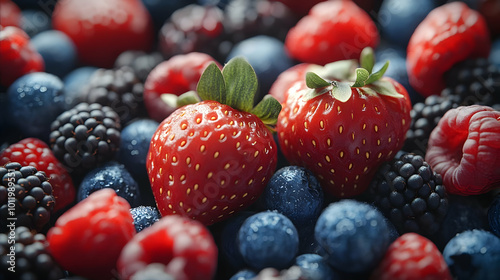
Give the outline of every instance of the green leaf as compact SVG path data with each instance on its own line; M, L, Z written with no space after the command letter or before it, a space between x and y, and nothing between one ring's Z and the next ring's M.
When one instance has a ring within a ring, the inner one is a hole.
M219 68L214 61L210 64L209 64L202 74L198 83L196 91L197 91L202 100L213 100L223 104L225 103L226 87L223 76Z
M242 111L248 112L252 109L254 102L254 97L257 91L258 85L257 77L253 68L244 58L240 57L233 58L223 67L222 74L225 84L226 93L225 104Z
M280 103L276 99L270 95L266 95L250 112L250 113L254 114L261 119L264 124L269 125L274 125L277 123L277 119L282 107Z
M164 93L160 95L161 100L169 106L175 108L177 108L177 100L179 97L179 96L174 94L168 93Z
M337 82L333 84L332 92L332 96L336 99L342 102L346 102L350 99L352 95L352 91L350 83L346 82Z
M355 72L356 72L356 78L355 83L351 86L354 87L361 87L365 85L370 75L368 71L366 69L362 68L357 68Z
M196 91L189 91L180 95L177 99L177 107L181 107L185 105L194 104L200 102L201 100L199 96Z
M389 64L389 61L386 61L386 62L380 70L376 72L371 74L369 78L367 79L366 84L370 84L376 81L381 79L385 73L388 68Z
M367 88L374 90L377 94L396 98L402 98L405 96L398 92L391 82L384 79L385 80L378 80L367 86Z
M375 57L373 49L370 47L365 47L362 51L360 57L360 66L365 69L371 74L374 66L375 64Z
M354 59L348 60L342 60L329 63L323 66L315 65L311 65L308 69L308 71L313 72L317 74L322 77L327 77L331 80L347 80L350 78L354 71L358 66L358 61Z
M330 86L330 83L322 78L316 74L312 72L307 72L306 75L306 83L307 87L312 88L321 88L325 87Z

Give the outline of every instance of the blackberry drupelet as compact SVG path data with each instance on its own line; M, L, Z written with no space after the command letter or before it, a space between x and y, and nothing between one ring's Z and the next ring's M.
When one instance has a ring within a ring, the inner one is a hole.
M380 167L370 185L370 192L372 201L396 227L400 234L408 232L415 232L425 236L429 236L437 232L447 212L448 206L448 198L445 188L442 184L442 179L440 174L433 172L430 166L424 160L422 156L409 153L403 153L400 157L384 164Z
M99 163L103 163L112 159L118 149L120 142L120 132L121 126L118 114L109 107L95 103L91 104L85 103L80 104L69 110L61 114L51 125L50 143L52 151L58 160L67 168L70 173L77 174L82 174L94 167Z
M9 233L0 233L0 257L1 261L0 268L0 279L5 279L20 280L24 279L43 280L56 280L64 278L64 272L54 260L51 255L48 249L48 243L45 236L40 233L33 234L27 227L16 227L15 232ZM12 264L8 262L15 253L15 260L11 263L15 265L14 272L8 270ZM14 252L11 251L11 246L14 247Z
M0 232L5 232L9 231L8 226L14 223L16 227L24 226L37 231L42 231L49 222L52 211L55 205L55 199L52 194L52 186L49 182L45 172L39 171L33 166L23 166L15 161L7 164L0 168L0 176L1 180L0 185Z
M121 123L124 124L133 119L139 117L145 117L147 114L144 104L143 97L144 86L131 67L125 66L114 69L106 69L102 68L95 71L93 75L91 76L87 86L83 89L80 95L79 101L90 103L98 103L104 106L110 107L119 115Z
M114 66L115 68L130 67L141 82L144 83L152 69L164 60L162 54L158 52L147 53L143 51L130 50L124 52L118 56Z

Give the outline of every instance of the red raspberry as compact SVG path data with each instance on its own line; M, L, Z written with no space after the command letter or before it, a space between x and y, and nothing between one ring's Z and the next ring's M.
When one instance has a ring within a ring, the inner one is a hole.
M196 52L190 52L192 53L176 55L168 60L161 63L154 68L147 77L144 87L144 103L151 118L159 122L161 122L177 108L175 101L171 103L166 102L163 94L167 93L169 97L178 96L188 91L195 90L202 73L211 62L216 62L214 58L207 54Z
M31 44L29 36L20 28L13 26L4 27L0 24L0 85L7 87L11 85L16 79L28 73L44 71L44 62L42 57L34 48Z
M19 8L15 3L10 0L0 0L0 21L3 26L13 26L20 27L21 19L21 11Z
M62 0L57 2L52 18L52 22L54 29L59 30L67 34L72 40L77 48L79 57L82 63L107 68L111 68L119 55L123 52L129 50L138 50L149 51L152 45L154 36L152 20L150 15L140 0L87 0L83 5L81 0Z
M49 180L53 188L53 194L56 200L54 211L57 211L64 208L72 203L75 198L75 189L71 177L63 166L55 157L52 151L46 143L39 139L35 138L27 138L11 145L6 149L0 153L0 167L9 162L18 162L22 165L25 166L29 165L34 167L39 171L44 171L49 178Z
M470 58L488 57L491 48L490 35L484 17L478 12L470 8L464 3L457 1L436 8L427 15L414 32L407 47L407 67L410 84L416 90L424 96L437 95L445 88L445 83L443 75L455 64Z
M425 159L437 173L441 174L448 193L462 195L475 195L485 193L500 186L500 112L486 106L476 105L457 107L446 112L430 135Z
M212 236L208 229L199 222L188 218L177 215L170 215L162 218L150 227L145 229L137 234L123 249L120 255L117 266L120 276L124 279L128 279L137 272L146 268L148 264L155 263L161 263L166 265L165 270L177 280L186 280L213 279L217 265L217 249Z
M50 252L56 261L65 269L72 273L92 279L111 279L116 266L116 262L122 249L135 234L135 229L130 211L130 206L126 200L116 195L114 190L107 188L95 192L66 212L57 220L55 226L48 231L47 238Z
M431 280L449 280L453 279L443 256L436 246L428 239L416 233L406 233L395 240L389 247L382 261L372 274L370 280L397 280L401 279L410 280L418 280L422 279Z

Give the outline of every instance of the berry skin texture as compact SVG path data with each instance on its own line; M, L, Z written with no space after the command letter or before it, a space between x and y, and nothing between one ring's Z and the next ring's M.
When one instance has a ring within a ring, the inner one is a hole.
M85 5L81 5L81 2L77 0L63 0L56 3L52 18L52 22L54 29L64 32L71 38L75 45L81 62L89 65L106 68L111 68L117 57L123 52L127 50L142 50L146 51L151 48L153 41L153 29L151 17L140 0L115 0L107 1L93 0L87 1Z
M453 280L442 254L432 242L426 238L416 233L405 233L394 241L389 247L381 262L371 275L371 280L400 280L417 280L421 279L436 280Z
M469 58L488 57L491 45L489 32L485 20L481 14L474 10L467 7L465 3L458 1L446 4L432 10L422 22L418 25L409 41L407 49L407 66L410 83L414 89L426 97L432 95L437 95L445 88L444 73L452 68L454 64Z
M53 195L56 202L54 208L54 212L64 208L72 203L75 198L75 188L73 184L72 179L64 167L55 157L47 144L39 139L35 138L26 138L16 143L11 145L0 153L0 167L9 162L18 162L24 166L33 166L39 171L44 171L48 178L53 189Z
M444 115L430 135L427 152L425 158L435 172L441 174L448 193L462 195L475 195L485 193L492 189L500 186L500 113L487 106L477 105L469 105L450 110Z
M45 71L44 62L42 57L33 47L28 36L22 29L12 26L4 27L0 26L0 85L7 87L11 85L18 78L28 73Z
M155 207L149 206L140 206L133 208L130 210L133 218L134 220L134 225L136 229L137 233L152 225L160 219L161 217L158 211Z
M118 272L122 279L127 280L138 271L142 270L152 263L160 263L165 265L164 271L172 275L174 279L184 280L210 279L214 276L217 264L217 248L209 230L200 223L191 219L177 215L171 215L162 218L150 227L136 234L132 240L123 248L117 263Z
M165 93L171 94L178 96L190 90L195 90L198 82L204 70L210 63L216 60L209 55L202 53L193 52L188 54L174 56L156 66L149 74L144 85L144 102L149 115L152 119L161 122L173 112L177 108L175 101L171 103L164 102Z
M375 48L379 41L379 35L375 24L368 14L359 7L352 1L343 0L341 1L326 1L313 6L308 15L304 17L293 27L289 31L285 41L285 45L291 57L301 62L311 63L323 65L335 61L347 59L355 59L359 58L361 51L366 47L370 47Z
M107 188L96 192L67 211L57 219L55 226L50 229L47 234L47 239L49 243L49 249L55 259L65 270L92 279L110 279L122 249L132 238L136 232L130 211L130 207L126 200L116 195L115 191Z
M382 213L374 207L369 204L349 199L345 199L333 203L326 207L319 217L315 227L315 236L317 241L326 252L328 261L332 267L340 271L351 273L364 273L369 271L375 267L382 258L390 243L389 227Z
M216 101L204 101L179 108L160 124L152 139L146 164L152 188L161 215L181 214L200 221L206 226L225 219L235 212L249 206L262 192L275 169L277 160L277 148L271 134L259 118L253 114L239 111Z
M444 258L453 276L458 280L492 280L497 279L500 274L500 244L500 238L489 231L475 229L462 232L458 234L448 242L443 251Z

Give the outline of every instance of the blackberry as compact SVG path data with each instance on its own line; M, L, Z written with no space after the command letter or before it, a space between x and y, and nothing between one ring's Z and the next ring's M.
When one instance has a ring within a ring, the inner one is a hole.
M115 69L106 69L102 68L95 71L88 81L88 85L83 89L78 99L80 102L95 103L110 107L119 115L121 123L124 124L134 118L143 117L147 115L143 99L144 86L131 67L126 66Z
M50 141L51 149L58 160L73 174L81 174L92 168L97 164L111 160L118 149L120 142L120 121L117 113L109 107L95 103L91 104L85 103L81 103L73 108L61 114L51 125Z
M114 67L117 68L125 67L126 66L131 68L139 80L144 83L152 69L164 60L162 54L158 52L148 53L141 51L134 50L126 51L119 55L115 63Z
M0 267L0 279L17 279L54 280L63 279L64 275L63 271L53 258L48 249L48 243L45 236L40 233L33 233L26 227L18 227L10 233L0 233L0 256L1 262ZM15 265L14 272L12 270L12 265ZM12 246L14 250L11 251Z
M448 207L448 197L445 188L442 183L442 179L441 175L433 171L427 162L425 162L422 156L409 153L403 153L400 157L384 164L380 167L371 183L369 188L372 201L395 226L400 234L408 232L415 232L426 236L430 236L438 231L441 223L446 215Z
M1 232L7 232L13 227L25 226L36 231L41 231L49 222L55 203L55 199L52 193L53 189L45 173L32 166L23 166L19 163L13 162L0 167L0 216Z

